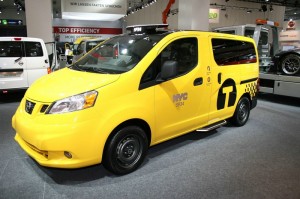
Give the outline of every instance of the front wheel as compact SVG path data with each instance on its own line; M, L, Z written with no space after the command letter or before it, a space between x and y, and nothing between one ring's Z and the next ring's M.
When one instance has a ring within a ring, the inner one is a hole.
M246 97L242 97L239 101L236 107L236 108L235 112L233 116L230 120L231 122L237 126L241 126L245 125L248 120L250 113L250 102L248 98Z
M115 133L108 141L105 148L103 156L103 164L105 168L113 173L118 175L122 175L127 174L134 171L140 166L143 161L148 148L148 139L144 130L137 126L126 126Z
M299 72L300 68L300 56L299 56L295 54L289 54L285 56L281 59L279 66L281 71L282 72L287 75L294 75Z

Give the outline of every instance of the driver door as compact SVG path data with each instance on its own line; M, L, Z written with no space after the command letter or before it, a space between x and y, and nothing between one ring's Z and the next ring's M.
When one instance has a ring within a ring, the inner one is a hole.
M198 39L197 37L184 37L175 39L169 42L162 51L156 58L148 69L154 68L151 74L159 75L161 67L165 61L176 61L178 64L177 75L169 80L154 86L155 114L156 129L153 135L153 141L163 141L195 129L202 124L206 124L208 119L209 104L210 86L205 83L206 77L206 72L203 70L204 66L202 60L199 60Z

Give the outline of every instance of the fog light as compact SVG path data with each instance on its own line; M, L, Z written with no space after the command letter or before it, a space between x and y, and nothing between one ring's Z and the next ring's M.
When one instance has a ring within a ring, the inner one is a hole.
M64 151L64 155L69 159L73 158L72 157L72 154L70 152L66 151Z

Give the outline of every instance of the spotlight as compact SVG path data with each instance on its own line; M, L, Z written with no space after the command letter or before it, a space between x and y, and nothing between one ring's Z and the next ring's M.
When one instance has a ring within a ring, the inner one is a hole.
M247 10L248 15L249 14L253 12L251 10Z
M267 11L267 6L266 5L262 5L261 8L262 11L265 12Z
M273 8L271 4L269 9L271 13L273 10Z

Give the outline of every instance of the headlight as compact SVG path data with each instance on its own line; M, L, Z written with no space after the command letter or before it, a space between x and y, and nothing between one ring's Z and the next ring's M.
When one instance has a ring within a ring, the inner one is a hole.
M55 114L71 112L80 110L92 107L95 103L98 93L97 91L90 91L88 92L76 95L60 100L57 101L52 104L50 108L47 112L49 114Z

